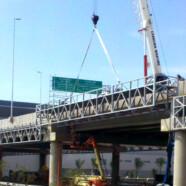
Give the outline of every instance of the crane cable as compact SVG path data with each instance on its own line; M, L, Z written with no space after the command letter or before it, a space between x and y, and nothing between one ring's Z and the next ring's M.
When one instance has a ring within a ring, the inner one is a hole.
M157 31L160 44L160 45L162 52L163 56L166 69L168 76L169 74L169 72L167 66L167 62L164 51L161 39L158 25L157 23L155 14L153 6L152 1L150 0L151 5L153 14L154 16L155 23Z
M99 40L102 46L106 56L111 66L113 72L115 76L117 81L118 81L119 84L120 82L120 81L117 74L115 69L112 63L109 55L105 46L99 33L96 27L96 25L94 28L98 37Z
M92 41L93 35L95 31L95 29L93 29L89 43L84 57L80 68L79 71L79 72L76 79L73 89L70 96L71 98L75 90L75 88L79 79L80 73L82 69L86 59L90 46Z
M99 19L99 16L95 15L96 7L97 9L96 5L97 1L95 0L94 3L95 1L94 5L94 9L93 14L91 19L92 19L94 26L91 36L86 52L81 65L80 69L75 82L73 89L71 93L70 97L72 97L76 87L77 83L79 79L80 73L82 69L86 59L90 46L92 42L94 32L96 32L97 35L100 42L102 46L106 56L109 62L113 72L116 78L116 79L120 85L120 81L117 74L115 69L112 63L109 55L106 48L98 31L96 27L97 23Z
M97 14L97 0L93 0L93 14Z

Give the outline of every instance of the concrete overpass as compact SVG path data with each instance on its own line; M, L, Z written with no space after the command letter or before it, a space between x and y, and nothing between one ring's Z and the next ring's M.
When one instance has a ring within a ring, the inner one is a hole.
M104 143L113 153L113 161L117 162L113 166L114 174L113 175L113 183L115 183L118 177L119 157L118 153L120 150L119 144L139 145L158 146L167 146L168 133L159 131L171 131L171 119L165 120L171 116L171 101L176 96L186 94L185 85L186 83L175 78L170 78L158 83L154 77L149 77L148 80L143 78L127 82L112 86L105 87L102 89L96 90L92 92L88 92L78 95L72 96L56 104L52 104L37 105L35 113L14 117L14 124L10 123L8 119L0 121L0 144L4 150L11 149L15 151L19 148L41 153L46 152L46 149L50 149L50 183L57 183L57 179L56 177L58 169L58 148L60 143L64 148L69 148L71 137L71 126L74 126L75 133L76 132L87 138L93 135L100 146Z

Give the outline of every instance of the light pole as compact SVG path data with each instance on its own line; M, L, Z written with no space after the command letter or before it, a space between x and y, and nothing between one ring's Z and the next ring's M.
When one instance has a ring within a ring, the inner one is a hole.
M38 71L36 72L40 74L40 106L42 102L42 72L40 71Z
M14 23L13 38L13 57L12 72L12 89L11 104L11 109L10 118L10 122L14 123L13 122L13 100L14 86L14 63L15 49L15 31L16 21L20 21L22 19L20 18L14 18Z

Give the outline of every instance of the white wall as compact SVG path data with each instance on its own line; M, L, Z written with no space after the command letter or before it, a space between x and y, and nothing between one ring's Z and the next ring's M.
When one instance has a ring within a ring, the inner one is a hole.
M139 157L143 162L144 160L144 165L141 169L140 171L146 173L144 172L148 172L150 176L153 168L158 168L155 162L157 158L163 157L166 161L167 157L166 156L166 151L153 151L151 152L130 152L120 153L120 169L121 171L125 171L134 169L134 164L135 158ZM28 167L30 171L38 171L39 169L39 155L23 155L21 156L9 156L3 157L3 160L6 161L9 166L8 170L3 172L3 175L7 175L7 174L10 169L15 170L15 165L16 163L22 166ZM92 169L91 158L95 158L95 154L93 153L83 153L81 154L63 154L62 157L62 168L65 169L74 169L76 168L75 161L78 159L85 160L85 164L84 162L83 167L85 169ZM107 170L110 170L110 163L112 158L112 154L110 153L103 153L103 158L106 159L106 166ZM49 165L49 157L48 155L46 159L46 164L48 168ZM162 173L165 169L166 167L166 163L162 168ZM102 158L102 153L101 156Z
M9 174L9 170L15 170L15 165L18 164L19 166L23 166L29 169L29 171L38 171L39 169L39 165L40 161L39 159L39 155L23 155L19 156L7 156L3 157L3 161L6 161L8 166L8 168L4 171L3 172L3 176L7 176Z

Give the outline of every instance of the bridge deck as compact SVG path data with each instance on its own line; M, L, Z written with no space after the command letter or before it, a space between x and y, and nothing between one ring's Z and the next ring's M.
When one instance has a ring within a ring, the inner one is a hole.
M36 118L35 122L22 123L14 125L8 124L6 128L1 126L0 131L0 144L21 143L38 141L42 141L42 137L45 132L45 125L57 124L59 126L65 126L81 124L88 126L92 127L96 122L98 123L111 122L111 124L117 123L120 124L119 119L127 116L131 116L132 121L135 115L147 114L153 112L157 110L159 111L166 110L166 118L167 116L167 110L169 113L169 105L172 97L177 95L178 87L178 82L176 78L170 78L164 81L160 82L156 82L154 77L148 77L151 81L151 83L143 83L148 81L146 77L146 79L143 78L112 86L105 87L94 91L88 92L70 97L63 102L59 101L58 105L54 104L54 105L49 104L39 105L36 108ZM159 120L159 115L153 115ZM107 125L101 125L105 127L110 127ZM165 118L165 115L160 116ZM155 121L156 125L158 123ZM128 124L130 125L130 121Z
M36 110L37 116L40 120L41 125L44 125L54 123L59 123L65 125L79 124L81 122L88 122L91 120L101 120L107 118L114 117L118 117L122 115L134 114L136 112L140 113L145 112L149 112L153 109L160 108L158 109L167 108L168 104L173 96L177 95L177 82L175 78L173 78L160 82L154 82L150 84L144 84L145 80L143 78L143 85L139 83L141 79L137 80L137 83L133 87L134 82L132 81L127 84L130 86L126 87L126 83L115 86L109 87L109 91L106 92L105 89L98 90L70 97L64 103L63 101L62 105L60 101L58 105L39 105ZM92 92L96 92L96 94L92 94ZM105 94L101 93L105 92Z

